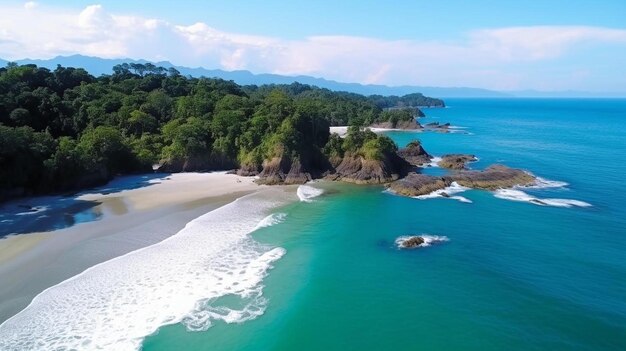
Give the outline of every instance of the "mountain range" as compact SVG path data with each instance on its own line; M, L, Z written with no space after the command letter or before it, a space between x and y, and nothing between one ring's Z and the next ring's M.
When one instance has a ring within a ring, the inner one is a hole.
M91 74L97 76L104 74L111 74L113 66L123 63L150 63L167 68L175 67L181 74L196 77L204 76L220 78L233 81L241 85L288 84L295 82L312 85L336 91L344 91L367 95L377 94L382 95L404 95L418 92L428 96L442 98L512 98L521 97L535 98L614 97L624 97L626 94L612 93L595 93L579 91L562 91L546 92L533 90L511 91L498 91L478 88L460 87L396 86L352 83L339 82L323 78L302 75L292 76L273 74L255 74L246 70L229 71L218 69L209 69L201 67L188 67L175 65L167 61L153 62L144 60L122 59L110 59L79 55L59 56L49 59L25 59L13 61L19 64L35 64L39 66L54 69L58 65L69 67L81 67L85 69ZM7 65L7 60L0 59L0 66Z

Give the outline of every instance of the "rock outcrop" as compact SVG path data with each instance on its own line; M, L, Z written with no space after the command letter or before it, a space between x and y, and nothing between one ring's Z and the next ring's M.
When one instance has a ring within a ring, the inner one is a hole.
M432 156L427 153L424 149L421 144L419 140L414 140L408 144L405 148L400 149L397 153L401 157L413 166L420 167L431 162Z
M450 123L441 124L438 122L433 122L425 125L424 124L424 129L426 130L447 133L449 132Z
M461 170L466 168L467 163L476 161L477 160L474 155L464 154L448 154L443 156L438 163L439 166L443 168L458 170Z
M387 155L381 160L370 160L358 155L346 155L341 162L335 169L335 172L326 177L327 179L343 181L360 184L379 184L388 183L399 179L407 174L411 166L407 162L396 154L392 153Z
M493 165L482 171L462 171L454 175L447 177L461 185L467 187L479 189L492 190L508 188L515 186L525 186L533 184L536 180L536 178L523 170L511 168L503 165Z
M262 169L258 174L259 178L256 182L260 184L272 185L283 184L303 184L313 179L322 177L329 169L328 165L316 164L310 160L302 161L298 157L290 158L283 156L279 156L263 162Z
M389 189L396 194L406 196L412 197L424 195L431 193L437 190L443 189L450 185L451 181L443 177L438 177L415 173L411 173L404 178L394 182L389 185Z
M413 120L392 122L393 121L380 122L370 125L370 128L394 129L413 130L417 130L423 128L420 123L413 119Z
M522 170L510 168L502 165L493 165L482 171L461 171L455 174L440 177L414 173L410 174L404 178L394 182L389 185L389 189L398 195L411 196L411 197L429 194L435 191L443 189L449 186L454 182L465 187L477 189L492 190L530 185L535 182L535 177Z
M402 240L398 245L402 248L416 248L423 244L424 244L425 240L420 236L412 236Z

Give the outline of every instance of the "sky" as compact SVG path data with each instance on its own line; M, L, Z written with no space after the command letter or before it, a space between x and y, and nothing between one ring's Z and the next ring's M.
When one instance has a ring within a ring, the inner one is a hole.
M455 87L463 86L500 90L537 90L546 91L575 90L597 92L626 93L626 0L534 0L516 1L498 0L362 1L351 0L281 1L277 0L137 1L69 1L47 0L25 2L0 0L0 58L11 60L26 58L44 59L62 55L80 54L108 58L131 58L158 61L167 60L176 65L292 75L303 74L346 82L371 84Z

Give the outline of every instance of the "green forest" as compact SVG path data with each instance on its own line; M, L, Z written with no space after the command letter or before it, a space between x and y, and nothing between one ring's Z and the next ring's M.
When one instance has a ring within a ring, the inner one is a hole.
M277 158L300 162L305 169L324 171L331 169L336 160L348 154L370 159L381 158L387 152L396 147L390 139L376 135L360 128L378 122L416 118L417 106L443 106L443 101L414 94L399 97L369 96L333 91L296 83L287 85L244 86L220 79L184 77L174 69L166 69L150 64L124 64L115 66L111 75L93 77L85 69L61 67L51 70L33 65L18 65L11 63L0 69L0 199L15 196L67 191L104 183L116 175L158 170L168 172L238 169L245 175L259 174L270 160ZM329 133L329 126L351 125L349 136L343 139Z

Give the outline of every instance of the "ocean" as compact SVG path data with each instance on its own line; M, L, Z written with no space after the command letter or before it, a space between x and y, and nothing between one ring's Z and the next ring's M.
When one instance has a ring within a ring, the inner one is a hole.
M81 350L105 345L107 349L184 350L626 350L626 170L626 100L600 99L448 99L446 109L426 109L424 122L452 123L452 133L388 132L400 147L417 138L430 154L472 153L480 160L469 165L476 170L495 163L526 169L543 180L538 187L496 192L473 190L459 191L453 198L433 197L418 199L397 196L384 191L384 187L315 182L282 195L277 190L248 196L191 222L183 231L164 242L102 264L39 295L30 307L0 327L0 350L16 346L46 349L70 345ZM419 234L446 237L445 241L412 250L397 249L397 237ZM423 172L442 175L444 170L434 167Z

